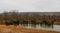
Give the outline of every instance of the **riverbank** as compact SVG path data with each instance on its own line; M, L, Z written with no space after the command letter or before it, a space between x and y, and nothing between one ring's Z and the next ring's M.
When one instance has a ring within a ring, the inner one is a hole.
M24 28L21 26L12 26L14 25L10 26L0 25L0 33L60 33L60 32L52 31L43 30L33 29Z

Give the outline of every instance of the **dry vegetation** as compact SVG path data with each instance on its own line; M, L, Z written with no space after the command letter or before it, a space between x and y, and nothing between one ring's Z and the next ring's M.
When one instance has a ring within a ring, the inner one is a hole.
M60 32L50 31L43 30L31 29L24 28L21 26L12 26L14 25L10 26L0 25L0 33L60 33Z
M1 14L0 15L0 24L5 24L3 23L7 20L16 20L14 19L21 20L35 20L37 24L38 21L46 20L50 21L54 21L55 26L56 25L60 25L60 15L54 15L56 14L52 15L45 15L33 14L29 15L29 13L24 13L12 12L5 12Z

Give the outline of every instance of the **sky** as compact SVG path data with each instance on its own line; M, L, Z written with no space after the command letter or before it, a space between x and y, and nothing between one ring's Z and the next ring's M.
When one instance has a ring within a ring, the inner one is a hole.
M0 0L0 13L7 11L8 12L14 10L18 10L18 12L60 12L60 0Z

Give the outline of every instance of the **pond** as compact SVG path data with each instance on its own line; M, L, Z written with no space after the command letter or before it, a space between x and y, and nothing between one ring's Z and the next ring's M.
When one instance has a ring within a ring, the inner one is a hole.
M38 29L47 30L58 31L60 32L60 25L58 25L48 26L42 25L42 26L39 24L19 24L26 28L31 28L35 29L33 28Z

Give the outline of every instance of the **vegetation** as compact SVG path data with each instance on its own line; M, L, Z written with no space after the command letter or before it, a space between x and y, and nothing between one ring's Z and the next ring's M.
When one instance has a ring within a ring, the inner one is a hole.
M22 23L30 23L31 21L31 23L35 24L40 22L43 23L48 24L49 27L49 24L52 20L54 23L55 24L60 24L60 15L54 15L56 14L52 15L44 15L46 14L41 15L37 13L36 15L36 13L32 13L32 14L28 12L29 13L25 13L21 12L23 13L15 12L3 12L5 13L0 13L0 25L1 23L0 28L0 33L60 33L60 32L53 31L41 30L35 29L31 29L23 28L23 26L18 26L22 21ZM41 21L45 20L45 22L41 22ZM5 26L8 25L10 26ZM47 22L46 23L46 21L47 21ZM13 26L13 24L14 24L14 25ZM28 22L28 21L29 21L29 22ZM16 26L16 25L17 25L17 26Z
M26 13L20 12L22 13L16 12L3 12L5 13L1 13L0 16L0 23L3 24L6 22L4 21L11 20L17 20L21 21L26 20L30 20L37 21L35 23L41 22L41 21L45 20L50 22L52 21L56 22L53 24L59 23L60 25L60 15L54 15L56 14L52 15L43 15L45 14L41 15L36 13L32 13L32 14L28 12L29 13L24 12Z

